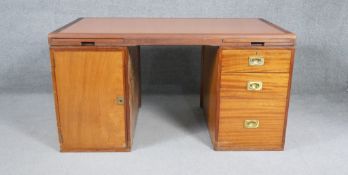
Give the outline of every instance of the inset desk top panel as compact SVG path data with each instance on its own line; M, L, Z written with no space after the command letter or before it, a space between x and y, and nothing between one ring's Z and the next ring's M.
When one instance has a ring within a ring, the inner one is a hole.
M81 39L99 38L108 39L114 38L127 40L128 39L132 39L131 43L136 43L135 39L142 40L141 42L147 44L152 39L182 39L199 41L196 39L203 39L207 41L217 39L221 40L226 39L266 38L270 39L274 38L279 39L295 39L295 35L263 19L222 18L219 19L211 18L131 18L81 18L49 34L50 39L68 38Z

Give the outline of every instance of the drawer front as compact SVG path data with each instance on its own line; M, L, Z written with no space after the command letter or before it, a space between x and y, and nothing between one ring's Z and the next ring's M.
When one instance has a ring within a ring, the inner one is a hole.
M256 50L258 49L250 50L240 50L226 49L222 51L222 63L221 72L222 74L226 73L239 72L289 72L292 54L291 50Z
M224 119L220 126L220 130L218 138L219 139L218 144L219 147L227 147L233 149L241 149L245 150L250 149L282 149L283 143L283 136L284 120L278 120L263 118L259 118L234 118ZM250 121L258 121L260 125L256 128L247 128L244 126L246 122Z
M219 147L231 149L245 149L243 150L252 149L282 149L283 145L283 135L285 115L286 99L236 99L222 98L220 102L220 117L219 122L218 145Z
M244 98L286 98L288 89L289 73L231 73L229 74L221 74L221 87L220 92L221 97Z

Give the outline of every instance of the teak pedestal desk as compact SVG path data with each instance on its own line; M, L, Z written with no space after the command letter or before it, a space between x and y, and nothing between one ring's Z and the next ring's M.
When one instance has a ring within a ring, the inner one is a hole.
M138 110L141 104L140 85L140 45L202 45L202 61L201 106L204 110L214 150L284 150L284 145L295 44L295 35L263 19L187 19L111 18L80 18L49 34L49 39L52 69L52 75L60 145L61 151L130 151Z

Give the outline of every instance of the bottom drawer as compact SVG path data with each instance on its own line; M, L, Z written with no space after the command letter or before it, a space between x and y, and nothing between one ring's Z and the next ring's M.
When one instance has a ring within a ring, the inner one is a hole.
M284 128L286 99L228 99L222 98L220 106L220 114L218 132L217 149L236 150L283 150L283 138Z
M235 118L231 119L225 119L222 121L220 120L219 132L218 141L218 146L223 148L224 147L231 149L243 150L254 149L266 150L269 149L282 149L283 145L283 138L284 120L269 119L263 118ZM255 125L256 121L259 122L257 128L247 128L245 125L249 127L253 127Z

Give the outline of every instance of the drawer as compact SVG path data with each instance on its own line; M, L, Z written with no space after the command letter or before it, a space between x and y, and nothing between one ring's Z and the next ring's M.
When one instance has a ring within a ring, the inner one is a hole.
M232 149L281 149L283 144L284 120L280 119L271 119L263 117L250 117L246 118L242 117L236 118L224 118L220 119L218 142L218 147L228 147ZM251 126L255 126L256 127L247 128Z
M232 49L230 50L224 49L221 56L222 57L221 72L222 74L226 73L239 72L289 72L291 62L291 58L292 54L291 50L275 50L277 49L271 50L236 50Z
M220 102L220 112L218 136L218 146L222 149L242 149L244 150L249 149L282 149L283 143L283 134L285 117L286 99L229 99L223 98Z
M221 76L220 97L243 98L286 98L288 90L289 73L230 73L228 74L222 74Z

